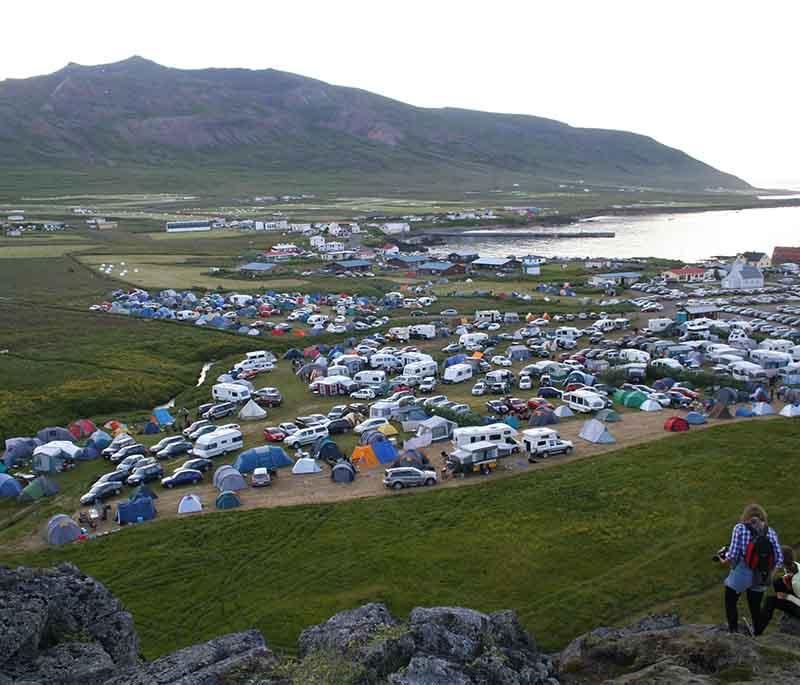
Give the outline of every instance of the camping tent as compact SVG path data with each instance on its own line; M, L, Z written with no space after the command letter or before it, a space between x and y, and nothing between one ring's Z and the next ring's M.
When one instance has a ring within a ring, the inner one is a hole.
M294 360L303 358L303 354L298 348L292 348L288 350L283 354L283 359L288 360Z
M664 424L665 431L678 432L688 431L690 427L689 423L683 417L674 416L667 419Z
M769 394L767 390L762 386L758 386L750 395L749 399L754 402L769 402Z
M503 419L503 423L515 429L517 429L520 427L521 423L519 419L515 416L509 415Z
M37 433L37 438L43 443L54 441L67 441L74 442L75 438L71 432L65 428L57 427L49 427L41 430Z
M0 473L0 497L17 497L22 490L22 487L19 481L6 473Z
M660 403L656 401L651 399L647 399L639 405L639 410L647 412L652 412L661 411L663 408Z
M330 464L333 464L343 458L343 456L338 445L329 438L325 437L317 441L312 448L311 453L314 458L325 461Z
M89 437L92 433L96 431L97 429L94 423L87 419L78 419L68 426L68 430L75 440L82 440Z
M766 402L758 402L753 404L752 408L754 416L762 416L773 415L776 413L774 408L770 404Z
M252 448L244 451L238 456L233 465L233 469L237 470L240 474L252 472L255 468L266 468L272 471L282 467L293 465L293 461L286 453L283 448L274 445Z
M98 429L90 436L89 441L94 445L100 450L104 449L110 445L112 440L111 436L103 431Z
M216 497L215 504L216 508L221 509L232 509L241 506L241 499L234 491L223 491Z
M693 412L689 412L685 418L690 425L701 425L707 422L705 416L695 411L691 411Z
M709 411L707 415L711 418L720 419L728 419L733 418L727 406L729 405L718 402L716 402Z
M343 483L349 483L354 481L356 473L355 468L349 462L341 461L332 467L331 478L334 482Z
M800 405L794 404L786 404L780 412L780 415L786 417L800 417Z
M267 414L266 410L259 406L254 400L250 399L239 412L239 418L243 420L259 420L265 418Z
M735 411L735 416L740 417L749 418L755 415L753 411L750 407L744 406L738 406Z
M30 458L35 448L43 443L37 438L14 437L16 438L10 438L5 441L5 450L3 454L3 463L9 468L15 465L19 461Z
M43 531L43 535L47 543L51 545L60 545L72 542L80 537L82 533L80 527L72 518L65 514L57 514L49 519Z
M150 489L146 484L143 483L138 486L134 488L129 497L129 500L133 500L145 497L152 499L158 499L157 494Z
M452 438L453 429L457 426L455 423L441 417L435 416L420 423L417 432L417 437L430 438L430 442L435 442L443 440L448 440Z
M387 440L385 441L377 442L372 445L373 452L381 465L389 464L397 458L397 452L394 444Z
M181 498L178 508L178 513L194 513L202 511L202 504L200 498L194 494L189 494Z
M166 408L162 407L154 410L152 416L158 424L160 426L172 425L175 422L174 419Z
M596 419L607 423L612 422L618 422L622 420L622 416L614 410L609 408L607 408L600 411L596 414Z
M150 435L157 434L160 430L158 423L154 421L150 420L143 425L142 433L146 435Z
M55 545L59 545L69 543L77 539L82 535L82 531L78 524L70 517L65 514L57 514L49 519L43 530L43 537L48 544Z
M530 427L542 427L559 423L559 418L553 410L548 409L545 407L541 407L532 412L528 422Z
M430 468L430 463L428 459L420 450L414 449L408 449L397 459L392 463L392 467L405 467L426 468Z
M633 391L626 394L623 403L625 407L632 408L640 408L643 403L647 401L647 396L645 393L637 391Z
M38 447L34 450L31 467L33 471L40 473L51 473L61 470L64 460L64 456L60 448L56 445L47 444Z
M321 468L313 458L309 457L303 457L296 461L292 469L292 473L295 475L304 475L322 472Z
M603 423L595 419L590 419L584 423L578 436L589 442L599 444L608 444L616 442L616 441Z
M45 497L53 496L59 492L59 486L53 481L44 476L39 476L21 490L17 500L21 503L35 501Z
M354 450L351 456L351 462L355 467L367 469L376 467L380 465L380 462L371 445L359 445Z
M246 483L241 473L236 469L229 465L219 467L214 475L213 482L214 486L220 491L227 491L225 490L237 491L246 488Z
M152 498L144 497L138 499L120 502L117 506L117 511L115 521L121 525L154 519L157 513Z
M567 405L561 405L556 408L554 412L556 416L560 419L574 416L574 414ZM605 411L611 411L609 410L602 410Z
M717 404L728 405L733 404L737 401L738 393L737 389L726 387L722 387L716 394L714 399Z
M387 437L389 437L398 435L398 431L392 424L386 423L378 426L377 430L382 434Z

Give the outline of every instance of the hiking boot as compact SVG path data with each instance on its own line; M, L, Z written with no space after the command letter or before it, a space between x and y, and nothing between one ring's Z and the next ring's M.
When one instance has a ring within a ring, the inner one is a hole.
M751 623L748 618L742 618L742 622L744 625L744 629L743 633L752 637L755 637L755 632Z

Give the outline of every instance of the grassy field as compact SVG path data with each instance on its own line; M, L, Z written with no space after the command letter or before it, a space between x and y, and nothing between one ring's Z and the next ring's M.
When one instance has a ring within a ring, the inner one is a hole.
M470 487L324 505L223 513L151 524L86 544L16 557L8 561L46 564L68 559L108 584L134 614L145 654L150 657L221 633L255 626L265 632L270 645L290 651L301 628L365 601L385 601L400 616L416 605L464 604L485 610L513 607L546 650L558 648L575 635L597 625L623 621L651 607L684 605L687 620L710 615L721 621L718 591L724 573L710 561L710 554L725 542L743 503L760 500L770 512L770 521L787 543L798 540L793 480L779 477L800 467L794 423L780 420L718 427L552 469Z

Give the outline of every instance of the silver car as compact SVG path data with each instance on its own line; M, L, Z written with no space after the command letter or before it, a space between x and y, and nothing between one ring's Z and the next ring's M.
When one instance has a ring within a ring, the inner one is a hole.
M413 467L399 467L386 469L383 482L385 487L399 490L404 488L434 485L438 482L438 477L436 471L432 470L424 470Z

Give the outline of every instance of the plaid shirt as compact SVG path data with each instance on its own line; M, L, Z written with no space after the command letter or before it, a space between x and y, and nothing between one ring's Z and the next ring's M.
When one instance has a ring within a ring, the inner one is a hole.
M735 567L744 557L748 545L753 538L753 535L749 527L744 524L740 523L733 528L731 540L727 554L727 559L731 560L731 566ZM768 537L773 547L775 558L775 567L782 567L784 561L779 541L777 535L773 529L769 527L768 532Z

